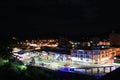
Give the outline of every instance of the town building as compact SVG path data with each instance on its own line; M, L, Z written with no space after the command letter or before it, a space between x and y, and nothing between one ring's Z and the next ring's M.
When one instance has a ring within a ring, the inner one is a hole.
M87 40L83 40L83 42L80 42L81 45L79 49L71 49L71 52L72 60L82 61L88 63L99 64L112 63L113 61L112 56L114 55L111 54L110 41L108 40L99 40L99 38L94 38L94 39L86 41Z
M63 52L60 53L64 53L66 50L68 55L69 54L71 57L73 61L80 61L88 63L96 64L100 64L113 63L114 61L114 57L116 56L120 56L120 35L118 34L112 34L114 33L110 34L108 38L102 38L102 39L98 37L93 37L87 38L89 37L83 38L79 41L75 41L63 39L49 39L33 40L26 40L22 42L21 41L22 47L25 47L27 49L31 49L35 50L40 49L47 47L54 49L56 49L63 51ZM56 50L53 50L53 51L54 52Z

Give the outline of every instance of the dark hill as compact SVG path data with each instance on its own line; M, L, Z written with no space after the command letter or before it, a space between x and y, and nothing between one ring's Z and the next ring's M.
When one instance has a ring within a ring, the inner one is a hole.
M109 73L108 73L99 79L97 80L120 80L119 78L120 76L120 68L117 68L117 69Z

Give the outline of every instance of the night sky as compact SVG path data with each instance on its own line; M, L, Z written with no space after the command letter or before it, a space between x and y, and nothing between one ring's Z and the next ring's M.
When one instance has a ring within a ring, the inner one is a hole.
M115 29L119 30L120 28L120 17L119 6L118 2L109 1L109 2L102 0L99 1L95 0L32 0L34 1L28 0L16 0L16 2L4 2L0 3L1 5L1 13L2 11L1 18L1 24L0 35L13 35L11 34L18 35L30 35L47 34L45 35L53 34L51 35L58 34L72 35L89 34L94 34L105 33Z

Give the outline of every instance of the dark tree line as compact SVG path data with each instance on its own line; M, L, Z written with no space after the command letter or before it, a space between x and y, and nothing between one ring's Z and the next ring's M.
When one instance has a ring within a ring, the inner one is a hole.
M14 39L10 37L6 37L8 38L1 38L0 43L0 58L5 58L9 59L12 55L12 49L16 44L17 41Z

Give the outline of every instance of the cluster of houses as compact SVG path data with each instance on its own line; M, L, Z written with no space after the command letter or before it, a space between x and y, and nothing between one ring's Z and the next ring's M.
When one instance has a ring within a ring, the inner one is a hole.
M75 41L62 39L63 40L57 39L35 40L26 40L20 43L23 45L20 47L23 47L27 49L31 49L31 48L35 50L40 49L43 47L49 47L53 49L54 51L54 49L58 49L69 50L69 53L68 53L71 57L73 61L80 61L90 63L96 64L100 64L113 63L115 58L113 57L118 56L120 55L120 34L117 34L113 33L115 34L111 34L106 38L100 39L99 37L95 37L85 38L79 41Z

